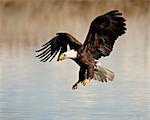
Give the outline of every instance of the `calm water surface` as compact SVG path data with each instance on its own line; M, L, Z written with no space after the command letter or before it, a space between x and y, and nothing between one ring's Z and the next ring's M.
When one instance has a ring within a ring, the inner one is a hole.
M121 56L117 55L117 47L111 56L103 60L103 65L108 67L112 69L116 73L116 77L113 82L105 83L100 83L96 81L92 81L88 86L84 87L81 85L79 89L76 91L71 90L71 87L77 79L78 71L78 67L75 63L70 60L67 60L63 62L56 63L55 61L51 63L41 63L36 59L34 57L34 49L28 48L22 50L21 47L18 51L9 51L9 49L3 47L1 50L0 61L0 120L67 120L78 120L76 119L85 120L100 120L98 119L107 120L148 120L150 112L150 89L149 83L150 77L148 73L149 71L149 61L146 62L142 59L147 56L142 56L138 59L130 54L122 54ZM139 54L140 51L136 50L134 54ZM123 48L119 48L120 50Z
M107 67L111 69L115 72L116 76L114 82L102 83L95 81L91 81L90 84L85 87L81 85L78 90L74 91L71 88L73 84L77 81L78 75L78 71L79 67L75 63L70 60L59 62L54 61L51 63L41 63L34 57L35 55L34 51L38 46L25 47L21 44L20 47L13 47L11 48L7 46L1 45L0 52L0 120L149 120L150 118L150 53L149 55L150 47L150 37L148 33L150 32L149 26L148 22L140 22L143 24L136 23L134 19L133 21L127 21L128 25L128 30L126 35L120 38L115 45L114 49L110 56L106 58L102 59L103 66ZM139 26L142 29L138 29Z

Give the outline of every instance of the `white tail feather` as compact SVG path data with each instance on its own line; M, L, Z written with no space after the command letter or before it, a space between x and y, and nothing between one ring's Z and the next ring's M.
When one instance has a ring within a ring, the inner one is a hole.
M108 80L112 81L113 80L115 75L114 74L112 71L106 68L99 66L98 65L95 69L94 74L94 79L97 80L104 82L107 82Z
M110 70L106 68L102 67L100 65L96 67L94 71L94 75L93 79L96 80L103 82L107 82L108 80L111 81L113 80L115 76L113 72ZM85 75L86 77L87 75L87 71Z

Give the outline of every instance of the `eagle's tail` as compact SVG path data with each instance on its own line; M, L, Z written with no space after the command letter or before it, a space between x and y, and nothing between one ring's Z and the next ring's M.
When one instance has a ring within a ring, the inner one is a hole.
M113 80L115 75L114 74L111 70L108 69L101 66L97 66L94 71L94 80L97 80L103 82L107 82L108 80L111 81Z

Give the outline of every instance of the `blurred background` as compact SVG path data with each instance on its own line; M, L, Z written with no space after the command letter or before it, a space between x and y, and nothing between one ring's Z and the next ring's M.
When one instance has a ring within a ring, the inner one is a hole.
M100 120L146 120L150 119L150 52L150 0L0 0L0 120L56 120L60 119L71 120ZM54 37L57 32L68 32L78 39L79 41L84 42L86 36L90 26L91 21L97 16L117 8L123 15L126 20L127 28L126 34L120 37L116 42L113 50L110 56L101 59L102 65L109 68L114 71L116 75L113 82L105 83L100 83L96 81L91 81L89 85L85 87L81 85L77 91L72 91L71 88L78 78L78 73L79 67L72 61L68 60L61 62L56 62L56 59L50 63L40 63L38 59L35 58L35 50L37 49L50 38Z

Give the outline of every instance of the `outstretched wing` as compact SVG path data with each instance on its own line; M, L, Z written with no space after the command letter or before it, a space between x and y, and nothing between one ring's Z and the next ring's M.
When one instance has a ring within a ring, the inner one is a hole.
M67 51L67 45L69 45L70 49L78 50L78 49L82 44L71 35L67 33L57 33L56 36L43 45L42 44L42 48L36 51L36 52L40 53L35 57L37 57L41 60L39 61L45 62L49 60L50 61L56 56L59 51L59 54L58 59L59 57L62 53L63 53Z
M99 59L102 56L108 56L112 50L116 39L120 36L125 33L126 27L125 29L126 24L125 23L125 19L121 16L122 14L117 10L113 10L115 11L111 11L101 16L99 16L92 21L87 37L84 43L84 46L87 46L95 59Z

